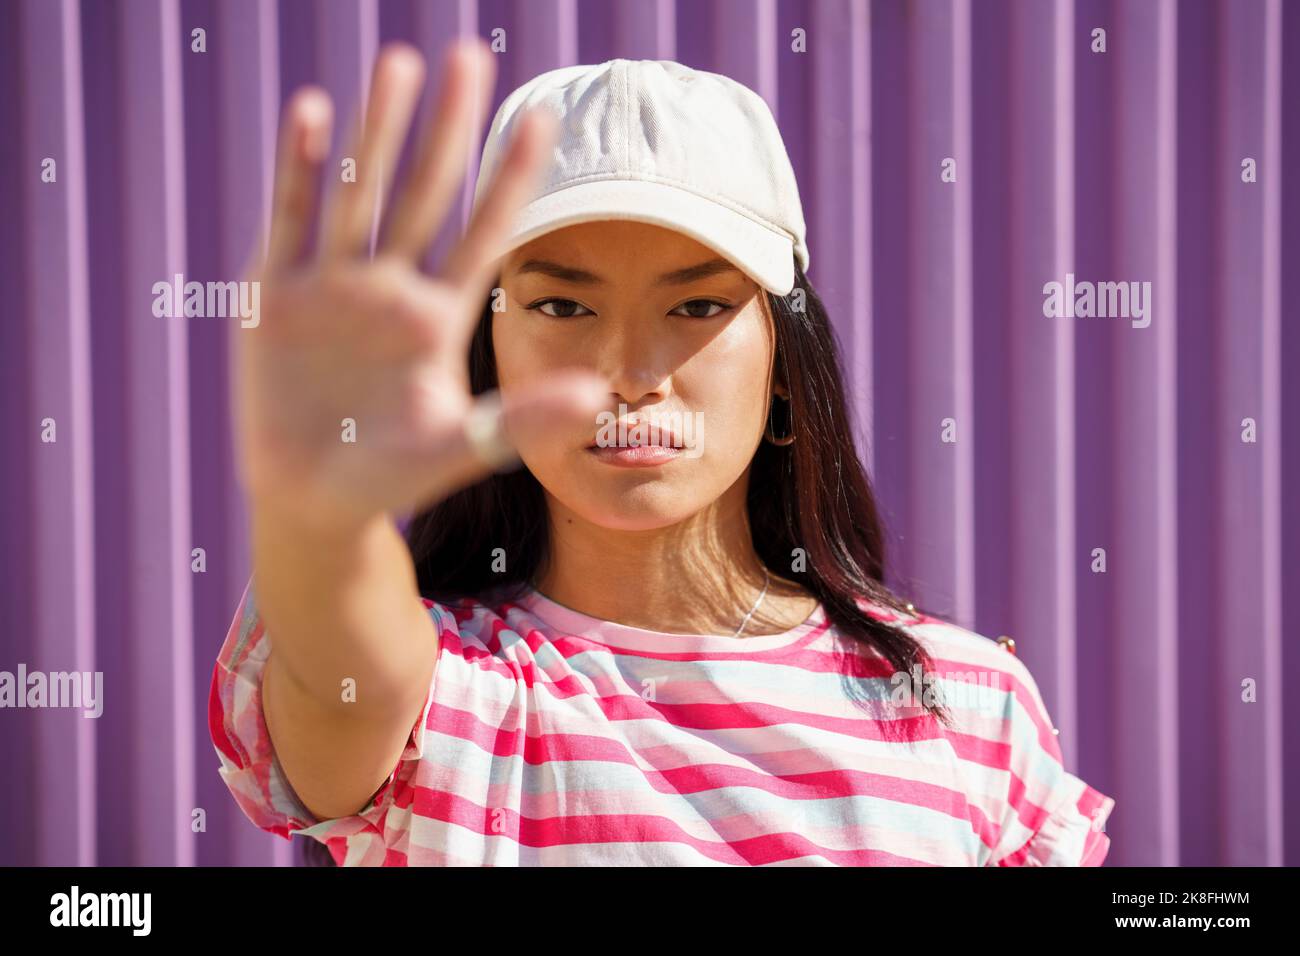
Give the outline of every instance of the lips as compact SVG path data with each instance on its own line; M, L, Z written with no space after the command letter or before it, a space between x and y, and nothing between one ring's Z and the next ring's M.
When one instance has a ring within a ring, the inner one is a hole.
M653 420L622 418L605 424L588 445L586 451L603 464L620 468L635 469L653 469L670 463L682 456L691 457L691 453L676 431Z
M621 468L655 468L672 462L685 454L682 449L655 445L646 446L606 447L592 446L585 452L604 464Z
M665 425L660 425L652 420L620 419L612 429L615 440L600 443L598 437L594 437L587 445L587 449L602 448L646 448L683 449L687 446L677 433Z

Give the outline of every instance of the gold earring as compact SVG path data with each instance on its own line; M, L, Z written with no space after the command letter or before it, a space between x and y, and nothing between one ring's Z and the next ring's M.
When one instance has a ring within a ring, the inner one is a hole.
M795 442L795 435L793 429L793 419L792 408L789 398L775 393L773 398L779 398L785 401L788 409L789 425L786 435L779 438L774 434L771 411L770 410L765 435L766 440L777 446L787 446Z

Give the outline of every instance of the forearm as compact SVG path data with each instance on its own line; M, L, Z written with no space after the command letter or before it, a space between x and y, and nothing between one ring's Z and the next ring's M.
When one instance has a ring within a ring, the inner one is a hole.
M421 680L436 648L434 628L420 599L410 554L394 522L385 515L357 525L342 526L310 524L289 515L288 510L257 502L253 507L252 540L255 591L258 609L272 643L272 656L281 675L325 707L347 703L354 716L406 712L409 702L426 692ZM354 702L347 693L350 687L356 692Z

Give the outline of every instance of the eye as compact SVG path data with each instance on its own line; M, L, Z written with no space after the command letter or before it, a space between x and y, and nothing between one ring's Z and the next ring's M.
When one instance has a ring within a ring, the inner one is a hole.
M725 303L704 299L692 299L682 304L670 314L681 314L678 310L687 309L693 310L688 313L686 317L701 319L717 317L732 308ZM706 309L710 307L716 307L718 311L702 314L694 310L702 308Z
M538 300L525 308L529 310L540 310L546 315L561 318L569 318L579 314L572 309L584 309L586 314L594 314L576 301L563 298L554 297L549 299ZM554 304L559 309L559 313L547 311L545 307Z

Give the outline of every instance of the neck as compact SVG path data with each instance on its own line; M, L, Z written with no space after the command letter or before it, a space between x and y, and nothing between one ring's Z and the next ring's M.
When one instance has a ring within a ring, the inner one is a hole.
M764 585L764 567L753 547L746 506L746 482L740 481L703 511L668 527L639 530L612 529L592 524L548 495L551 534L549 559L534 581L539 591L556 602L593 617L645 629L672 633L733 634L759 597ZM747 624L745 634L777 633L788 625L773 616L758 613ZM764 605L774 600L778 577L774 575Z

